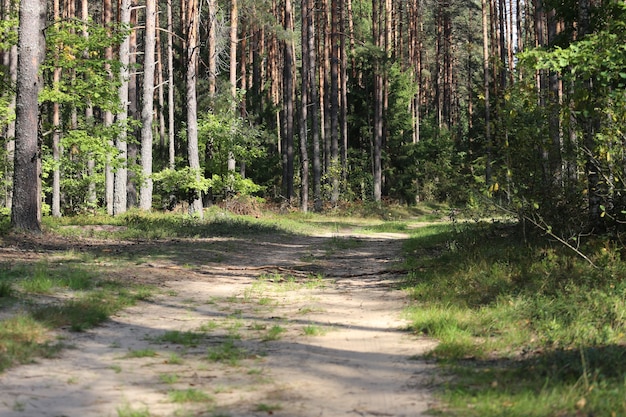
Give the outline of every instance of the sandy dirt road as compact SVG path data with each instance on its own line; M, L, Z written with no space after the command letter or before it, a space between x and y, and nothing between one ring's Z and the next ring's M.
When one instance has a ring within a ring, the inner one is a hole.
M106 254L135 252L143 260L135 265L110 265L118 276L155 285L159 289L154 297L122 312L101 326L82 333L60 332L58 336L68 347L55 359L43 359L34 364L18 366L0 375L0 417L217 416L277 416L302 417L377 416L414 417L424 415L432 400L430 387L436 371L433 365L418 358L435 346L435 342L406 333L401 313L407 302L405 294L396 288L401 276L397 269L403 235L377 235L360 236L272 237L173 240L144 243L83 242L77 249ZM3 248L0 259L6 261L9 256L51 257L61 248Z

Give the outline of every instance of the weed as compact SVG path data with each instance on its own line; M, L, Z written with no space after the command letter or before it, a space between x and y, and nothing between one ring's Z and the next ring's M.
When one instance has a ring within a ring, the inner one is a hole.
M117 374L118 374L122 372L122 367L118 365L112 365L108 367L112 370Z
M119 407L116 409L118 417L150 417L151 415L147 407L140 409L133 409L130 405L126 404L126 405Z
M267 334L263 335L262 341L272 341L280 339L282 334L286 331L286 329L278 325L274 325L268 330Z
M204 336L200 333L191 332L187 331L183 332L179 331L168 331L155 339L157 342L166 343L172 343L182 345L188 347L193 347L197 346L199 342Z
M159 380L164 383L167 384L173 384L179 381L180 377L176 374L160 374L159 376Z
M322 327L314 325L308 325L303 327L303 329L304 335L309 336L318 336L323 335L327 333L326 329Z
M278 404L269 404L261 403L256 406L255 410L260 412L264 412L269 414L273 414L274 412L282 409L282 406Z
M200 332L207 333L212 331L218 328L219 326L218 322L216 321L210 321L199 326L198 331Z
M0 322L0 372L11 366L22 363L27 363L38 357L54 357L64 345L52 343L48 335L48 329L32 317L24 314L20 314Z
M137 350L132 350L127 353L123 358L129 359L130 358L147 358L154 357L158 356L157 352L151 349L139 349Z
M183 363L183 360L178 354L174 353L170 353L170 354L165 362L166 363L172 365L179 365Z
M207 352L207 357L210 361L226 363L232 366L238 365L239 361L249 356L249 353L243 348L236 346L233 339L227 339L217 346L209 348Z
M207 403L215 401L210 395L202 391L196 389L190 388L191 389L179 390L172 390L167 393L169 397L171 402L178 403Z
M15 291L11 282L7 281L0 281L0 298L7 298L12 297L15 293Z

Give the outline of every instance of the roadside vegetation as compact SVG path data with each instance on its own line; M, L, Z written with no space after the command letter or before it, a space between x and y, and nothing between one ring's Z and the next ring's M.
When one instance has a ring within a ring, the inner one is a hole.
M407 312L413 332L436 338L441 342L428 356L441 364L445 373L438 384L441 401L435 410L435 415L454 416L626 416L626 267L623 243L604 238L580 238L571 249L548 236L541 236L515 222L472 221L464 223L453 222L415 229L405 248L408 273L405 285L414 302Z

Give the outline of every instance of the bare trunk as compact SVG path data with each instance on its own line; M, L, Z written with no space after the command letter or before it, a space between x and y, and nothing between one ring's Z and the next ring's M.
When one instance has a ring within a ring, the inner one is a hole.
M174 119L175 115L174 102L174 67L173 34L173 21L172 0L167 0L167 50L168 84L168 144L169 168L173 170L175 167L175 123Z
M152 177L152 155L153 133L152 125L153 119L154 89L155 59L156 5L155 0L146 0L145 19L143 76L142 95L142 106L141 119L142 123L141 134L141 161L143 180L140 189L140 200L139 205L140 209L147 211L151 210L153 186Z
M196 92L199 39L198 40L199 19L198 0L191 0L189 3L188 17L187 58L186 90L187 108L187 130L189 167L196 171L197 175L200 176L200 170L198 140L197 105L197 96ZM201 196L199 191L190 202L190 213L203 219L203 209Z
M130 36L126 36L122 42L119 49L119 59L121 64L120 75L120 85L118 91L118 96L122 107L121 111L117 114L117 120L123 127L116 139L116 146L120 163L114 174L114 194L113 209L114 215L125 213L127 209L127 183L128 179L127 170L127 160L128 156L127 147L127 131L125 127L125 123L128 119L129 85L130 38ZM131 0L121 0L119 21L122 25L129 26L131 18Z
M38 96L41 84L38 72L44 46L42 32L45 22L46 13L45 0L21 0L19 9L20 23L18 34L18 56L16 106L15 167L14 184L14 196L11 214L11 223L14 229L37 233L41 231L41 160L38 134L39 120Z
M230 63L229 70L232 105L233 114L237 105L237 56L238 34L238 7L237 0L231 0L230 33ZM232 151L229 151L228 160L228 171L234 171L236 167L236 163L234 155Z

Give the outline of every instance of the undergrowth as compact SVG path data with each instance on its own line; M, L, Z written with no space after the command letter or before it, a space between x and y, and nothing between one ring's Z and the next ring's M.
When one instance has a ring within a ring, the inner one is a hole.
M407 312L413 332L437 338L440 342L430 355L441 363L451 376L441 385L442 403L435 410L439 415L458 416L624 416L626 412L626 264L622 260L623 246L599 239L578 243L580 250L592 259L597 268L565 247L540 236L532 238L514 223L478 223L439 225L418 229L406 245L407 287L414 302Z

